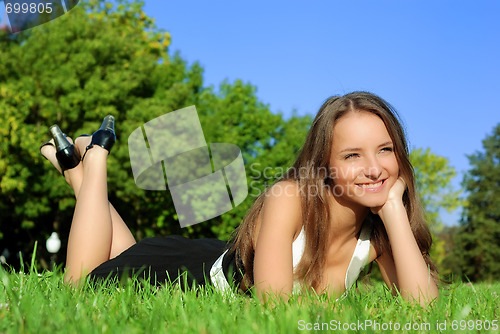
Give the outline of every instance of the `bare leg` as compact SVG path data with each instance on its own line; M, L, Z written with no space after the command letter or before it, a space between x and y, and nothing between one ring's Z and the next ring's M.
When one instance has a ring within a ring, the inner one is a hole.
M124 221L111 203L107 199L107 190L106 192L106 200L108 204L112 225L112 233L111 248L109 256L109 260L115 257L136 243L135 239ZM80 152L84 152L85 147L90 144L91 137L78 137L76 141L75 145L79 148ZM79 195L79 191L74 193L78 202ZM84 161L82 161L83 166L85 166L87 162L86 156ZM80 179L80 186L82 183L82 179ZM90 153L91 149L88 153Z
M70 240L68 246L67 270L66 279L72 281L76 281L101 263L116 256L133 245L135 241L130 231L116 210L107 200L106 165L107 151L99 147L95 147L89 151L84 162L72 169L65 171L65 179L74 190L77 203L70 233ZM51 146L44 146L41 153L60 171L55 155L55 148ZM90 137L77 138L76 146L82 151L90 141ZM94 156L90 159L86 158L95 148L98 148L97 153L92 153L89 157ZM85 182L85 174L90 181ZM96 196L92 195L95 191ZM83 188L85 191L81 194Z
M100 147L96 146L87 152L83 169L83 180L79 189L74 188L78 195L69 236L66 266L66 280L71 281L77 281L102 263L110 259L112 239L112 224L107 195L107 178L106 165L108 152ZM71 171L68 171L69 177L71 180Z

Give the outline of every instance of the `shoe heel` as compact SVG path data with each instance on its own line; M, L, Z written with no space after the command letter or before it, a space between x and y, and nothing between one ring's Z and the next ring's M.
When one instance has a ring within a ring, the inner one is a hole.
M73 144L71 144L63 133L57 125L54 125L49 128L55 143L56 151L57 149L56 156L63 173L66 170L71 169L75 167L79 164L80 160L79 153Z
M116 141L115 129L114 131L115 118L111 115L107 115L104 119L100 127L92 136L91 142L86 148L85 152L82 157L82 161L83 160L88 150L92 148L95 145L99 146L107 150L108 154Z
M107 115L103 120L102 124L98 131L93 134L92 139L91 145L97 145L102 147L109 152L114 144L116 140L115 129L114 131L115 118L111 115Z
M110 115L107 115L103 120L101 126L98 131L100 130L105 131L111 131L114 135L115 131L114 128L115 120L114 116Z

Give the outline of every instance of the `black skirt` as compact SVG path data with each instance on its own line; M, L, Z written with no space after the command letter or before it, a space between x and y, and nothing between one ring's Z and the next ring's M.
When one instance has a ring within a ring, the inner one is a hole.
M116 257L103 263L92 271L89 275L90 280L98 280L116 277L120 280L125 277L137 277L146 280L155 285L160 285L166 282L179 282L184 289L187 282L188 287L210 283L210 270L213 264L226 248L227 244L221 240L213 239L189 239L176 235L171 236L147 238L132 246ZM226 262L226 269L230 266ZM180 275L185 274L185 278Z

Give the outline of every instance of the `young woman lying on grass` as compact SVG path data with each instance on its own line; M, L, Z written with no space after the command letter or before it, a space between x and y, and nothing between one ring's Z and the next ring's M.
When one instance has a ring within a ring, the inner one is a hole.
M91 136L79 136L73 145L71 139L64 136L57 126L50 127L54 139L42 145L41 152L64 176L77 198L68 244L65 280L76 283L86 276L95 279L144 272L157 284L174 279L187 270L189 283L214 284L217 289L224 290L233 284L244 292L253 286L259 297L265 300L270 293L286 299L292 293L306 289L339 297L351 287L366 264L376 261L388 287L409 300L425 304L438 297L436 269L428 254L432 241L416 191L413 169L410 163L404 132L392 107L378 96L364 92L355 92L342 96L329 98L320 109L313 122L297 160L282 178L258 197L229 244L213 239L188 239L178 236L148 238L137 243L121 217L108 201L106 167L108 154L115 141L113 116L106 116L100 129Z

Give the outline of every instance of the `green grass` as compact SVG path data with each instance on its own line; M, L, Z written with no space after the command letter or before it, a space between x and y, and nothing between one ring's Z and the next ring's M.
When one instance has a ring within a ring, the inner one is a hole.
M474 332L500 333L500 329L487 331L484 326L491 325L494 319L500 328L500 283L488 284L471 284L455 283L441 288L441 298L431 307L424 309L406 302L399 297L392 297L383 284L364 285L341 301L330 300L324 296L306 296L301 299L275 305L262 305L256 300L242 295L229 302L224 297L208 288L195 291L182 292L174 285L160 289L130 281L122 285L114 284L86 285L78 289L64 284L61 273L44 272L37 274L10 273L0 269L0 333L7 333L187 333L303 333L315 323L328 323L330 332L345 333L470 333ZM384 326L392 325L392 330L365 326L368 321ZM403 327L409 323L423 330L407 330ZM439 331L436 326L445 322L448 329ZM351 329L341 330L343 324L351 324ZM477 331L479 320L484 328ZM322 332L328 332L324 324ZM396 323L402 327L395 330ZM468 325L476 330L469 330Z

